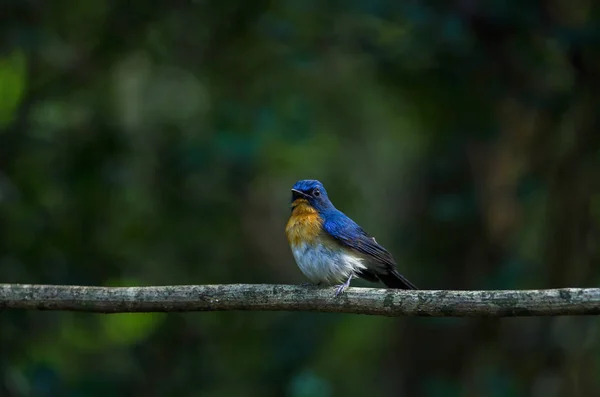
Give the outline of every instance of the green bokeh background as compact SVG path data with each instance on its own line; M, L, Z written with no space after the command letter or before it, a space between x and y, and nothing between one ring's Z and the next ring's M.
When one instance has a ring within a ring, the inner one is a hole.
M600 7L591 1L408 1L360 0L328 2L305 0L127 2L114 0L90 0L86 2L4 0L0 14L0 282L96 285L150 285L228 283L304 283L282 233L289 213L289 189L297 179L316 178L324 182L333 201L394 254L402 273L424 289L479 289L589 287L599 285L600 197ZM102 315L76 313L0 311L0 397L43 396L260 396L575 397L600 396L600 322L594 317L494 319L395 319L349 315L256 312Z

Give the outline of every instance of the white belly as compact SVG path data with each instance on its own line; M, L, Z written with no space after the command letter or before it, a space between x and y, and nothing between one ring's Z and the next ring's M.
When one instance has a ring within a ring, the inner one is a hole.
M293 255L298 266L305 276L313 283L332 284L339 284L344 282L352 275L361 269L364 269L363 259L350 253L346 253L334 248L318 243L312 244L302 244L292 248Z

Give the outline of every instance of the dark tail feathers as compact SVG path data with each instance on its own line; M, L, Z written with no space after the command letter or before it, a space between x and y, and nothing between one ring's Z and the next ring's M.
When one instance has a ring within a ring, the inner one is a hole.
M418 288L412 283L397 271L392 269L388 274L382 275L384 274L377 274L377 276L386 286L390 288L401 289L408 289L417 290Z

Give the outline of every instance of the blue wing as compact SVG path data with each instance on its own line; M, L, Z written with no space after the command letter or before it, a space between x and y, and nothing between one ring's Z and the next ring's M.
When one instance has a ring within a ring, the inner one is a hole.
M324 217L326 220L323 226L324 230L340 244L360 254L367 259L367 269L363 269L358 275L370 281L382 281L386 286L394 288L411 289L418 289L415 285L408 280L396 270L395 262L390 253L380 245L357 224L340 211L336 209Z
M395 263L390 253L384 248L376 242L374 238L370 236L357 224L340 211L336 211L327 215L323 227L326 232L341 244L359 253L375 262L374 265L378 265L388 269L395 267Z

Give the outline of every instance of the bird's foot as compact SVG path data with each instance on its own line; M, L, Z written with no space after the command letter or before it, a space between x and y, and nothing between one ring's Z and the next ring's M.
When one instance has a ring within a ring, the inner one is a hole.
M348 279L341 285L337 288L335 295L335 297L337 297L343 293L350 285L350 283L353 277L353 275L350 275Z
M335 297L337 297L342 294L347 287L345 283L341 285L337 288L335 295Z

